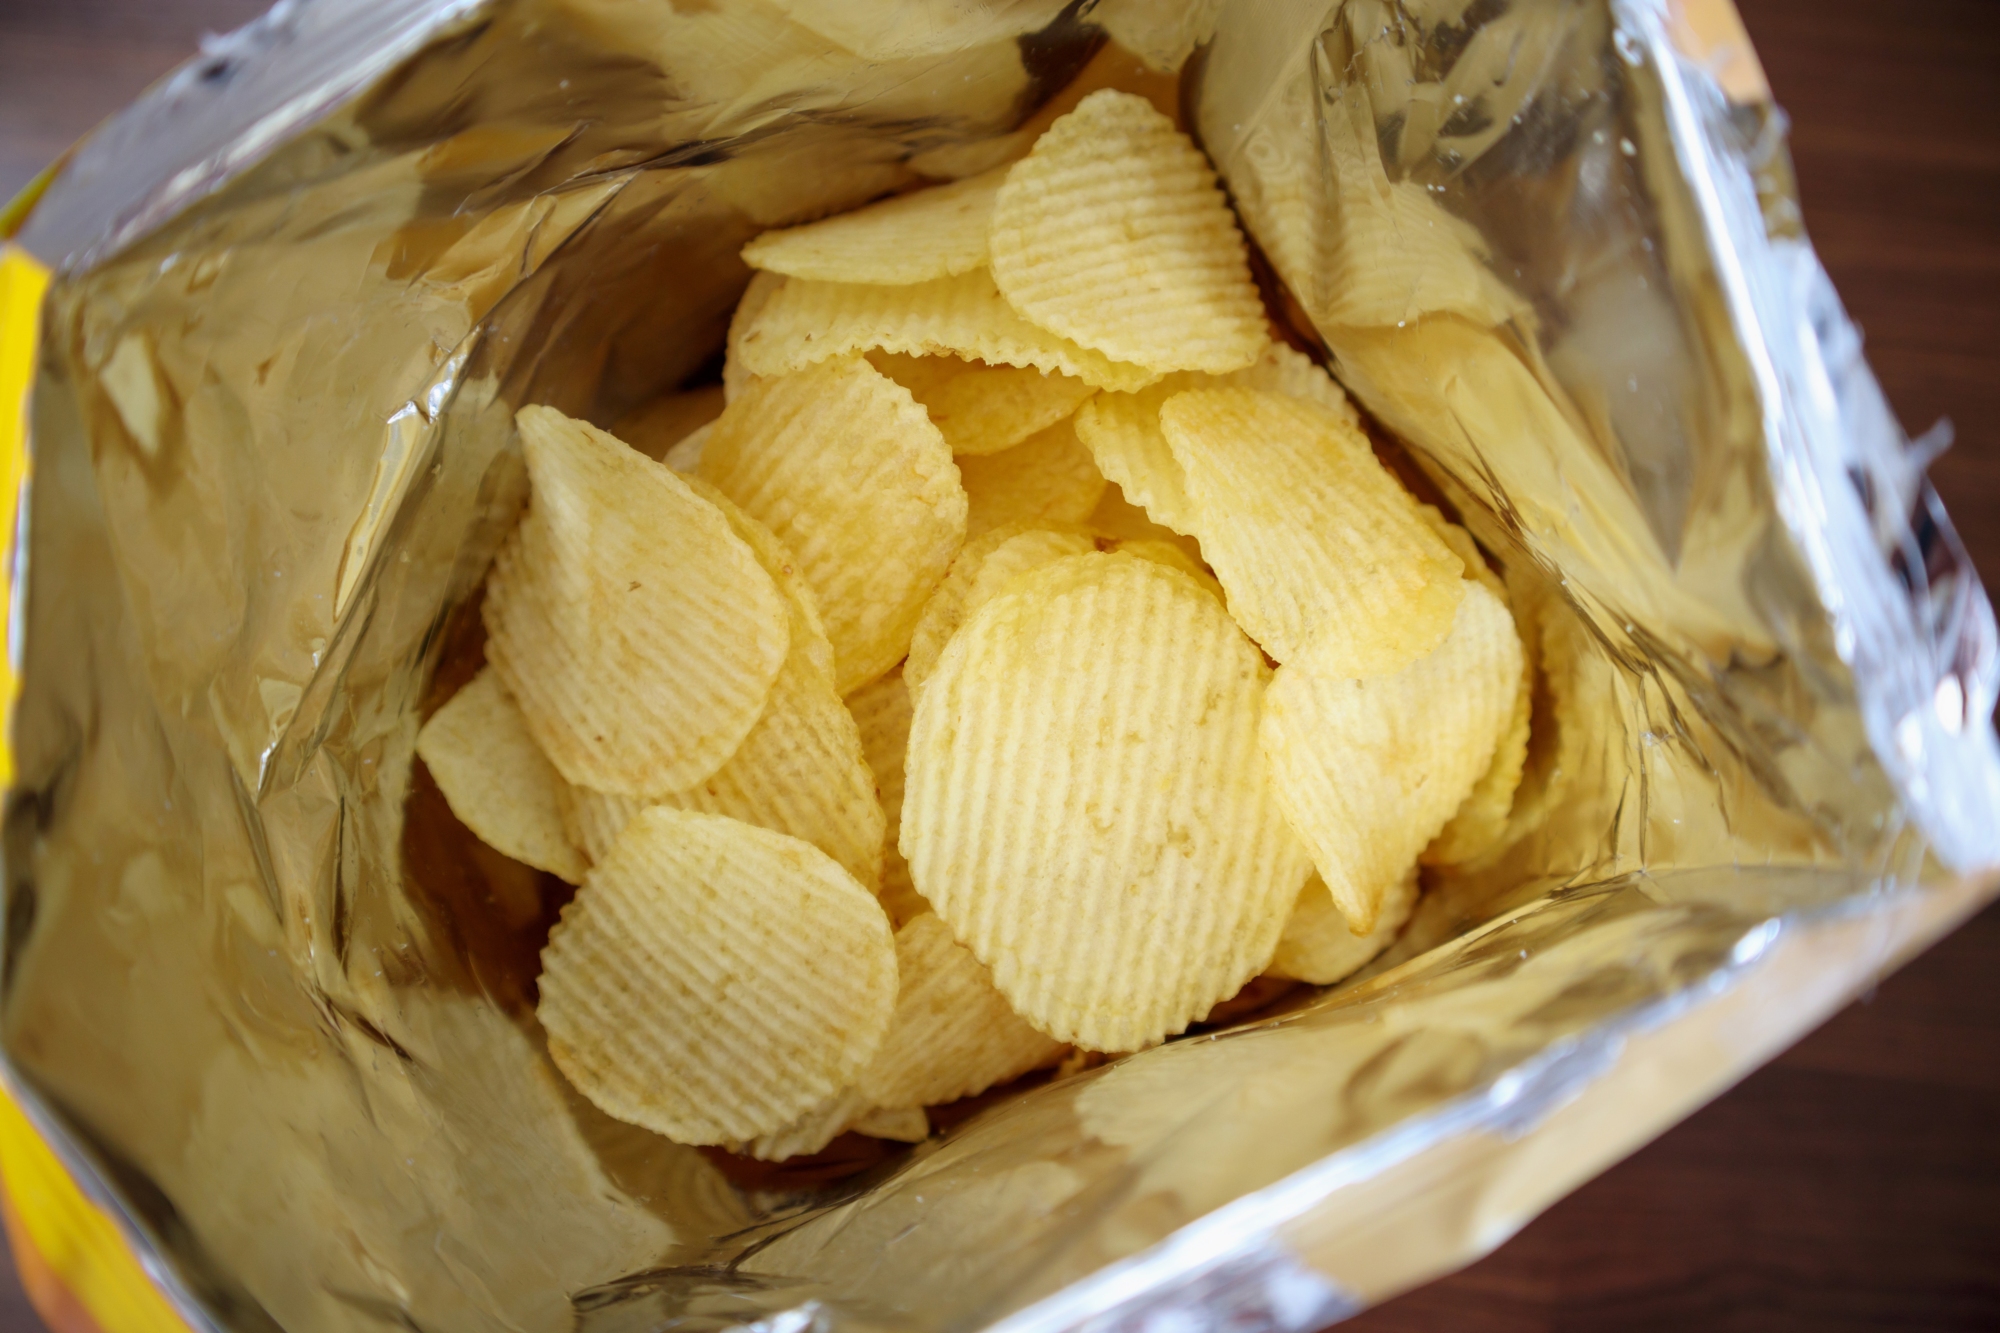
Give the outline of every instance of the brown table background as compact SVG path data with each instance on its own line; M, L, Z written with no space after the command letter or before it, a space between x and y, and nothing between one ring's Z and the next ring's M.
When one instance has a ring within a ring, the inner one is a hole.
M1346 1324L1364 1333L1583 1333L1587 1330L2000 1330L2000 907L1986 912L1734 1090L1550 1210L1489 1259ZM1737 0L1779 99L1793 116L1792 143L1809 230L1849 309L1867 333L1868 356L1907 427L1920 431L1942 415L1956 423L1959 441L1932 474L1989 587L2000 587L2000 3L1990 0ZM245 22L265 7L259 0L0 0L0 201L93 124L192 53L199 35ZM9 1269L0 1264L0 1333L37 1327Z

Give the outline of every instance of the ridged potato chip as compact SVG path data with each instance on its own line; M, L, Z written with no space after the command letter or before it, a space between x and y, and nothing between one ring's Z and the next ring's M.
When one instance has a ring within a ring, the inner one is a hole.
M1185 475L1160 427L1160 409L1171 398L1190 389L1237 387L1284 394L1321 405L1359 432L1359 415L1337 383L1308 358L1283 343L1270 342L1262 349L1255 364L1221 376L1193 373L1175 374L1134 393L1103 393L1079 410L1075 423L1079 438L1091 452L1098 467L1129 502L1142 506L1152 520L1181 535L1194 533L1198 517L1187 495Z
M1205 566L1198 543L1194 538L1154 522L1143 509L1131 503L1116 484L1108 485L1098 506L1084 523L1086 527L1103 537L1120 541L1129 540L1158 541L1176 546L1193 560Z
M918 699L910 741L901 844L918 890L994 976L995 985L1029 1023L1058 1039L1097 1050L1132 1051L1181 1030L1265 968L1310 865L1275 803L1256 740L1268 668L1214 598L1185 574L1129 555L1073 556L1019 578L960 627Z
M718 419L697 471L772 532L798 560L834 649L838 693L845 695L885 673L904 656L924 603L942 579L966 535L967 498L958 470L940 434L907 392L857 356L823 362L791 375L752 384Z
M1015 522L1002 525L969 540L923 610L901 675L913 699L921 691L951 638L982 602L1017 576L1067 556L1088 553L1097 548L1091 536L1079 530L1063 530L1032 523Z
M1079 523L1095 510L1108 484L1077 437L1071 422L1065 420L1010 449L995 454L961 459L959 468L969 501L967 537L975 537L1009 523Z
M1191 391L1170 398L1161 410L1161 427L1183 472L1203 553L1227 591L1231 613L1277 662L1290 662L1317 640L1331 640L1345 654L1354 677L1392 671L1434 649L1450 630L1464 584L1461 561L1418 514L1415 501L1376 459L1366 439L1329 411L1298 398L1261 391L1229 388Z
M1198 522L1191 502L1187 496L1185 475L1160 427L1160 411L1167 400L1187 390L1189 377L1175 376L1135 393L1103 393L1080 408L1074 422L1075 433L1101 472L1132 503L1140 506L1152 521L1178 533L1193 535Z
M909 390L941 432L954 455L986 455L1010 448L1067 418L1098 391L1073 375L1045 373L1031 367L993 366L952 356L919 356L874 352L868 358L877 368Z
M1460 559L1464 567L1464 576L1475 580L1506 601L1507 593L1503 582L1487 563L1474 538L1465 528L1449 520L1434 505L1418 504L1417 512L1431 529L1438 534Z
M638 810L651 803L727 816L800 839L825 852L872 892L880 883L886 821L855 720L834 688L834 654L817 616L808 586L780 541L698 476L688 484L717 506L771 574L790 610L791 648L773 685L764 712L736 752L713 775L692 787L649 802L574 788L564 794L564 823L576 843L594 861L602 857Z
M1220 601L1226 601L1226 596L1221 586L1201 561L1188 554L1184 547L1175 542L1156 538L1132 538L1117 541L1111 549L1175 569L1192 577Z
M899 927L930 909L911 883L908 867L897 845L905 783L905 762L913 705L901 670L891 673L846 697L846 704L855 721L886 821L879 896L893 924Z
M1422 854L1421 860L1428 865L1453 866L1472 863L1498 844L1509 831L1515 797L1525 773L1531 731L1533 664L1524 661L1512 708L1505 723L1489 766L1442 830Z
M613 424L610 433L640 453L657 460L667 461L671 450L691 434L715 419L725 407L725 396L721 385L713 385L693 390L662 395L628 412Z
M746 1141L780 1128L850 1084L878 1051L894 1009L897 981L894 936L876 898L823 853L798 840L720 816L653 807L636 816L563 913L542 956L538 1011L555 1064L601 1110L687 1144Z
M855 1121L851 1127L854 1132L876 1138L907 1143L922 1142L930 1136L930 1128L927 1115L922 1107L884 1108L879 1107L871 1110Z
M1477 582L1467 580L1451 633L1434 651L1394 673L1357 680L1337 642L1281 666L1266 699L1261 733L1276 796L1354 932L1370 933L1390 892L1464 801L1491 762L1504 724L1513 709L1523 665L1522 646L1505 604Z
M712 421L695 428L661 454L661 461L673 471L684 476L696 473L708 439L713 431L714 425Z
M1393 942L1413 911L1418 891L1418 880L1414 867L1393 886L1385 898L1372 931L1356 935L1318 874L1311 877L1303 888L1283 931L1267 975L1317 985L1331 985L1348 977L1373 960Z
M425 722L417 738L417 750L457 818L479 839L510 858L577 884L588 867L567 836L559 813L558 793L565 783L530 736L523 716L491 667L483 669Z
M1065 1047L1022 1020L992 983L990 971L954 939L948 926L934 914L921 914L896 933L900 987L895 1012L878 1053L857 1082L858 1091L878 1108L907 1108L941 1104L974 1095L1059 1059Z
M1082 99L1074 112L1056 121L1022 161L1010 168L995 202L990 240L993 278L1006 298L1027 320L1110 357L1158 372L1179 370L1230 371L1252 364L1266 340L1265 312L1249 271L1246 247L1209 163L1192 143L1142 97L1105 89Z
M848 1088L835 1093L782 1127L746 1141L733 1141L725 1144L729 1151L761 1161L775 1162L819 1152L874 1108L856 1089Z
M495 559L484 604L488 660L520 707L531 734L565 780L605 791L642 796L684 789L712 775L739 746L761 714L789 646L788 612L768 573L721 513L670 470L634 452L608 434L545 407L530 406L518 414L533 489L529 512Z
M787 279L779 274L759 271L754 273L733 314L727 336L723 374L725 402L731 401L760 373L745 365L743 344L773 298L787 284Z
M902 287L787 279L750 317L740 312L731 329L737 377L786 375L831 357L879 351L912 355L952 355L997 365L1019 366L1072 375L1097 388L1138 389L1158 378L1157 374L1081 346L1025 320L1000 293L987 269Z
M905 285L962 274L985 267L994 200L1006 173L993 170L983 175L897 197L814 223L764 233L744 247L741 257L754 268L811 280L870 284Z

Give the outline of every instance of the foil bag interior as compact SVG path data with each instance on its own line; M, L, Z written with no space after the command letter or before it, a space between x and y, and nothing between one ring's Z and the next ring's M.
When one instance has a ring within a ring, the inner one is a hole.
M1316 1327L1470 1259L1762 1061L1983 900L2000 848L1993 615L1802 231L1775 109L1724 0L880 0L293 0L222 41L84 144L19 237L55 269L32 403L33 471L18 589L18 774L5 822L4 1054L37 1119L125 1223L192 1324L245 1330L1058 1329ZM553 887L457 831L412 758L417 719L455 684L485 567L526 492L511 410L538 401L599 422L713 368L752 234L1004 157L1007 138L1109 35L1179 81L1185 122L1213 158L1296 323L1541 608L1535 743L1506 853L1433 887L1405 937L1366 981L1026 1092L855 1178L732 1186L709 1157L608 1119L571 1091L546 1058L530 998Z

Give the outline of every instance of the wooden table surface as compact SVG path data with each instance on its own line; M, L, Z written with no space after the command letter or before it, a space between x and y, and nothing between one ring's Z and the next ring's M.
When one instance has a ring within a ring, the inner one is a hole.
M1803 1042L1656 1142L1565 1199L1487 1260L1355 1319L1344 1327L1371 1333L1583 1333L1587 1330L2000 1330L2000 909L1990 909ZM1792 143L1809 230L1849 309L1866 331L1869 357L1905 424L1915 432L1949 416L1959 441L1932 474L1988 585L2000 587L2000 4L1989 0L1738 0L1778 97L1793 116ZM0 0L0 200L68 143L192 51L200 34L244 22L264 6L257 0ZM0 1333L33 1327L33 1317L1 1265Z

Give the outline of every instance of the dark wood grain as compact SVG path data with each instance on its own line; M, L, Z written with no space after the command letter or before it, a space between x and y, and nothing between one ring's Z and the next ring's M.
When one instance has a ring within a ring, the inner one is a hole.
M1584 1333L1597 1330L2000 1330L2000 908L1985 913L1711 1106L1554 1207L1490 1258L1346 1324L1364 1333ZM1985 579L2000 582L2000 5L1988 0L1738 0L1779 99L1793 115L1792 143L1809 230L1848 306L1867 334L1869 357L1905 424L1920 431L1942 415L1956 424L1959 443L1932 473ZM193 51L200 34L240 24L262 7L258 0L0 0L0 197L10 194L65 145ZM10 1273L0 1272L0 1333L33 1326Z

